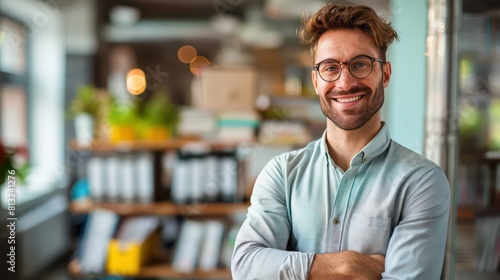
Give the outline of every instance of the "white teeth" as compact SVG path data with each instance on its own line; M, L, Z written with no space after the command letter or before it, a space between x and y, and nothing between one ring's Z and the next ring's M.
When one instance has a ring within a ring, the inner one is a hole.
M362 97L360 96L356 96L354 97L342 99L338 98L337 101L343 103L347 103L356 101L360 99Z

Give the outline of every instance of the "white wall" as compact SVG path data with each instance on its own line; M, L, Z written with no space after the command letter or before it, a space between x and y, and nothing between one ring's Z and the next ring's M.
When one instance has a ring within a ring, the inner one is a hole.
M427 59L425 55L426 49L427 27L427 1L403 0L391 0L390 7L391 23L399 34L400 40L391 47L388 53L388 60L392 62L392 68L393 72L391 81L386 93L386 100L384 108L384 118L387 122L392 138L401 144L419 153L423 153L425 130L426 92L426 63Z

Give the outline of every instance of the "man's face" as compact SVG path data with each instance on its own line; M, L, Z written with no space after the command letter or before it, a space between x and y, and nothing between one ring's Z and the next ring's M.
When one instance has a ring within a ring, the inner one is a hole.
M344 64L341 67L341 75L336 81L330 82L326 82L321 78L316 70L312 70L312 79L315 89L319 96L320 104L322 110L326 117L330 120L338 127L345 130L354 130L360 128L368 122L374 116L381 117L378 113L384 102L384 88L388 85L391 74L391 67L390 63L383 64L374 60L372 73L365 78L359 79L352 76L348 69L348 65ZM333 59L339 62L347 62L359 55L366 55L375 58L380 58L377 48L371 38L359 30L343 29L328 31L321 36L317 45L315 59L315 64L327 59Z

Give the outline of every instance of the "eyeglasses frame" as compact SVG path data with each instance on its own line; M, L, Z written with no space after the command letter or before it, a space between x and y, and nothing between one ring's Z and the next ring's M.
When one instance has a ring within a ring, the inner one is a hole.
M341 68L343 64L348 65L348 70L351 75L352 76L357 79L364 79L368 77L373 71L373 62L377 61L378 62L384 64L388 63L384 60L379 58L374 58L367 55L358 55L354 57L349 61L344 62L340 62L334 59L328 59L330 58L325 59L314 65L313 69L317 71L322 80L326 82L333 82L338 80L341 76L342 72L340 69L339 74L339 75L336 79L329 81L323 78L319 70L319 68L320 64L324 62L329 60L337 62L341 65L340 66ZM349 66L350 63L355 59L362 56L370 59L372 63L372 66L370 71L365 77L361 78L359 78L353 75Z

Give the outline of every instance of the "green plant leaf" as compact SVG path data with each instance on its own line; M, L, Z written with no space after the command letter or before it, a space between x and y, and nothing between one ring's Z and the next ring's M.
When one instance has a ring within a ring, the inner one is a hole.
M99 111L101 105L100 101L97 97L97 91L95 87L89 85L85 85L78 88L77 93L75 97L72 101L66 113L66 117L69 119L76 117L76 115L84 113L89 114L95 117Z
M152 98L146 102L144 109L144 113L143 117L145 122L151 125L159 125L168 127L172 129L176 126L179 120L179 112L177 107L171 101L166 93L162 92L155 92Z

